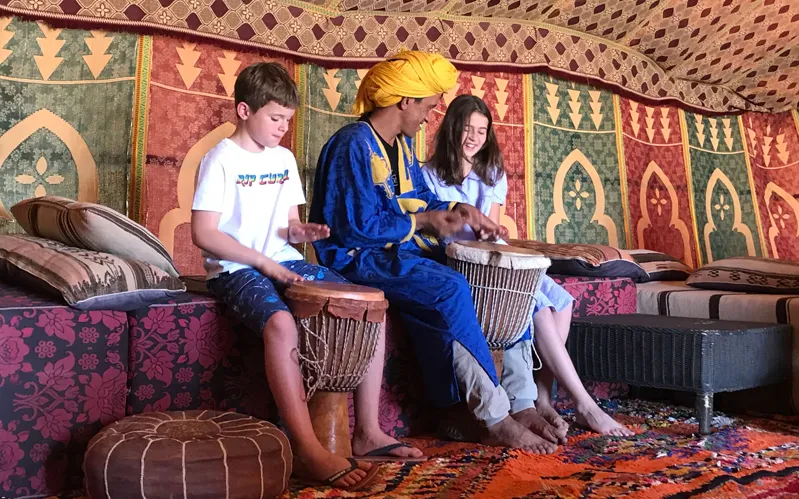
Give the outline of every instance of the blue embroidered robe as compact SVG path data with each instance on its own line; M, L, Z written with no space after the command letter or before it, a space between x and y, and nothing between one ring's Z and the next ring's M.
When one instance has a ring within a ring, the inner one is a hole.
M333 135L321 151L316 172L309 221L330 225L331 237L313 243L320 263L337 271L353 282L383 290L393 310L398 312L412 340L431 402L440 407L451 405L460 400L453 364L452 341L457 341L470 351L496 385L497 375L476 315L468 284L461 274L445 265L445 255L436 238L418 233L413 213L428 210L447 210L455 204L438 200L426 185L409 138L399 139L399 173L400 195L396 196L389 160L381 141L369 124L361 121L346 126Z

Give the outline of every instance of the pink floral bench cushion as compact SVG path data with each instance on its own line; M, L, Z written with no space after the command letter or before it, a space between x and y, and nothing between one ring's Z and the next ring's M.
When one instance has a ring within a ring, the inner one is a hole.
M581 317L603 315L612 315L636 313L637 304L636 285L631 279L624 277L603 278L589 277L577 277L552 275L553 280L565 288L575 299L573 317Z
M72 309L63 304L0 283L0 426L0 496L14 497L52 493L80 488L82 456L87 442L103 426L124 417L128 360L127 317L124 312L110 311L84 312Z

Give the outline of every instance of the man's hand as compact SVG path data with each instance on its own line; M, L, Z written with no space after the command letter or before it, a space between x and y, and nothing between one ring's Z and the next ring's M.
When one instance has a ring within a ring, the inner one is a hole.
M330 230L327 225L310 223L302 223L296 222L290 224L288 230L288 241L291 243L311 243L318 240L324 239L330 236Z
M471 205L463 203L458 203L453 211L460 213L464 223L470 226L475 234L478 240L489 241L495 241L499 238L503 237L507 237L508 233L507 229L494 223L491 219L487 217L475 207Z
M431 211L419 212L415 214L417 225L420 230L431 233L435 236L440 237L447 237L461 230L465 222L461 214L456 211L432 210Z
M264 257L263 261L255 268L264 275L273 279L285 285L288 285L294 282L304 281L305 279L301 276L293 272L276 262L268 258Z

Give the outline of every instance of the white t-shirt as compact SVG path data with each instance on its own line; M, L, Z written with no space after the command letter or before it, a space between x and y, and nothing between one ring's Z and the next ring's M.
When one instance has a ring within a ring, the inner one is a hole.
M464 203L473 205L485 215L489 216L491 207L494 202L504 206L506 200L508 188L507 175L503 174L493 187L485 184L475 172L471 171L460 185L446 185L431 169L424 167L423 172L426 183L439 200ZM474 239L474 234L469 226L465 226L461 232L452 236L447 240Z
M279 233L285 236L290 208L306 202L295 159L291 151L283 147L267 148L258 153L248 152L226 137L203 157L199 168L192 210L217 212L221 213L218 229L245 246L260 252L272 260L279 262L302 259L302 255L287 242ZM249 266L238 263L218 259L203 251L207 279L212 279L222 272L232 272Z

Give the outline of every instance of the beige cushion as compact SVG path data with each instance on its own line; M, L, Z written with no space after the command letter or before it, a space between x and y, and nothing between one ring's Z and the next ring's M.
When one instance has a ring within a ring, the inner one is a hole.
M628 277L636 281L641 281L647 279L647 273L626 251L606 245L592 244L548 243L530 240L512 239L508 241L509 245L527 248L540 252L551 260L551 264L548 270L548 274L595 277Z
M155 302L163 300L185 290L184 284L177 278L150 264L105 253L71 247L56 241L29 236L8 235L0 237L0 279L37 291L51 294L58 293L70 305L80 309L130 310L143 307Z
M179 273L166 249L157 237L144 227L112 209L98 204L78 202L65 198L53 196L45 196L21 201L10 208L17 221L29 235L58 241L67 245L111 254L148 263L163 270L172 276L177 277Z
M686 284L698 288L706 289L760 293L793 294L799 293L799 263L795 262L766 258L751 257L733 257L716 261L702 267L695 272L686 280Z

